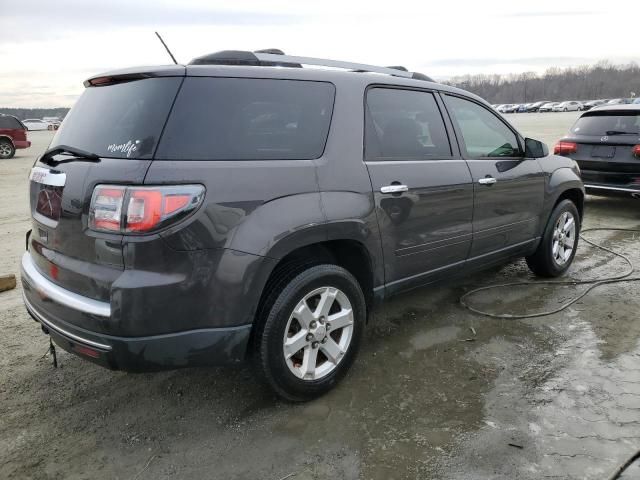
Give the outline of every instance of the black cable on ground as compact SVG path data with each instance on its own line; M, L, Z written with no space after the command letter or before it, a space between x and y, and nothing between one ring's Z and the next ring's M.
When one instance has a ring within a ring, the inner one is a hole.
M504 319L521 319L532 318L551 315L562 311L579 301L593 290L603 285L626 282L640 281L640 277L631 277L636 268L629 258L624 255L585 238L582 234L595 231L616 231L640 233L639 229L609 228L590 228L582 231L580 238L592 246L612 254L624 260L629 267L628 271L622 274L602 279L555 281L534 281L512 282L481 287L470 291L460 297L460 302L462 306L475 313L493 318ZM585 291L557 308L552 310L529 314L497 314L481 310L471 306L467 302L467 298L481 291L524 285L556 285L565 286L590 285Z
M627 460L627 461L619 466L616 470L608 479L609 480L615 480L619 478L621 474L639 458L640 458L640 450L639 450Z

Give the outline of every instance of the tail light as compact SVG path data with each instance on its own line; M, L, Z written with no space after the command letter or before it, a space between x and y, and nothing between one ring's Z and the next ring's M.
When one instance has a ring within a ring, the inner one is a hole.
M92 197L89 214L89 228L96 231L140 234L155 231L183 218L199 207L204 197L205 188L200 185L188 185L145 187L128 187L112 185L99 185L95 187Z
M560 141L555 145L554 150L554 154L561 155L567 155L572 154L577 152L577 144L573 142Z
M639 158L640 158L640 143L639 145L635 145L632 150L633 155Z

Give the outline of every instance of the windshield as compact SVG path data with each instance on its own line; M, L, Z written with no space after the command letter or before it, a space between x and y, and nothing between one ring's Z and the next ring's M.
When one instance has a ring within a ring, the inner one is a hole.
M627 112L600 112L596 114L586 115L578 119L570 131L575 134L584 135L602 136L605 135L640 134L640 112L632 111Z
M96 154L102 157L144 159L152 157L172 104L182 80L180 76L129 81L113 85L88 87L77 101L65 119L50 145L51 149L62 144Z

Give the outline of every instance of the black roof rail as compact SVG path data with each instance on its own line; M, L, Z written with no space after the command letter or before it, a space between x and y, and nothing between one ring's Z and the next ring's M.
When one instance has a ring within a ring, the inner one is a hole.
M413 72L412 77L414 79L432 82L435 82L432 78L426 75L419 72Z
M409 72L406 67L400 66L382 67L364 64L309 57L289 56L279 49L271 48L252 52L248 51L228 50L214 53L195 58L188 65L226 65L259 66L275 66L300 68L304 65L324 66L324 67L344 69L354 72L364 72L377 73L400 77L433 82L431 78L418 72Z
M281 49L273 48L269 48L265 49L255 50L254 53L263 53L270 54L285 55L285 54Z
M188 65L224 65L247 66L277 66L297 68L303 67L299 63L295 63L279 61L269 61L261 60L256 54L262 55L261 51L252 52L248 51L232 50L226 50L194 58ZM285 56L283 50L273 49L268 49L264 51L271 55Z

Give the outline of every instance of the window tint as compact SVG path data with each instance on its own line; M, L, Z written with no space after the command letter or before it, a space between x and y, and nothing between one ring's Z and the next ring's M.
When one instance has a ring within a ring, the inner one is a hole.
M434 159L451 156L451 149L442 116L432 93L386 88L373 88L368 91L366 100L367 106L365 140L365 159L370 160Z
M186 78L165 130L156 157L160 159L221 160L315 159L322 155L326 141L331 119L335 89L331 83L287 80L229 78Z
M455 96L447 96L447 104L454 120L461 132L468 156L473 158L488 157L505 157L522 156L516 135L492 112L476 103Z
M0 116L0 128L5 129L20 129L20 130L24 129L24 128L18 120L11 116Z
M74 105L52 141L51 146L67 145L91 152L104 157L121 158L151 158L182 78L168 77L130 81L113 85L88 87Z
M577 120L571 129L574 134L583 135L603 136L608 135L640 135L640 114L635 111L621 111L617 112L613 112L599 112L587 113Z

